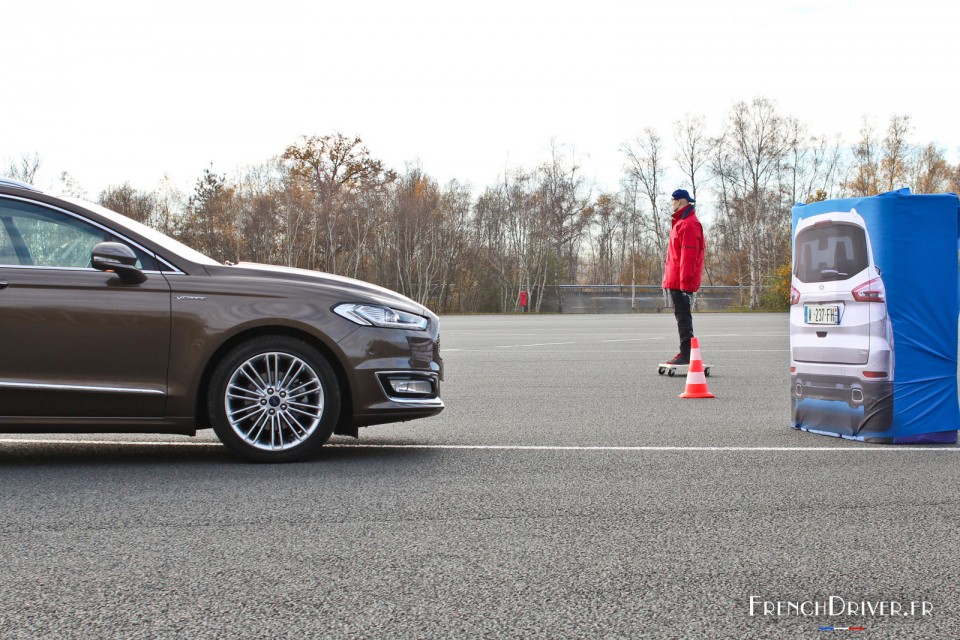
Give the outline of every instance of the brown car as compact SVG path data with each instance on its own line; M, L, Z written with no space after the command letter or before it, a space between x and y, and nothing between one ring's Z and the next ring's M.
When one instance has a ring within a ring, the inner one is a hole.
M254 264L223 265L150 228L104 208L67 197L52 197L21 183L0 178L0 432L123 432L195 434L197 429L211 427L226 446L246 458L259 461L289 461L313 454L333 433L357 436L358 427L437 415L444 408L439 387L444 368L439 353L439 323L436 314L398 293L364 282L318 272Z

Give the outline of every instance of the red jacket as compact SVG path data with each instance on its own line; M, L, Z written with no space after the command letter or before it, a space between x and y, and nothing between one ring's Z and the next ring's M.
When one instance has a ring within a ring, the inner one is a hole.
M693 206L689 205L673 213L662 286L666 289L677 289L688 292L695 292L700 288L705 252L705 243L701 224L697 218Z

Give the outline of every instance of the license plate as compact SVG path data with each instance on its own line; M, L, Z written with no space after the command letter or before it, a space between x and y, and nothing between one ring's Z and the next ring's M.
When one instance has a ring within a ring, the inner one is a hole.
M839 305L821 305L807 304L805 307L805 324L832 325L839 325L840 321L840 309Z

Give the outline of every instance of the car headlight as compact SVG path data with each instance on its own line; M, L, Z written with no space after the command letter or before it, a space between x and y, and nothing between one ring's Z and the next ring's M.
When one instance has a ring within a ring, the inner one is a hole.
M403 329L424 330L428 327L428 321L425 317L384 306L377 305L344 303L335 307L332 311L345 318L360 325Z

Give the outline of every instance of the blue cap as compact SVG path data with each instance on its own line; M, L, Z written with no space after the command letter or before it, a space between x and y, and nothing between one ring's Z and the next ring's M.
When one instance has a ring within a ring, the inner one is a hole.
M688 191L681 189L677 189L672 194L672 199L677 200L684 199L692 203L696 201L689 195Z

